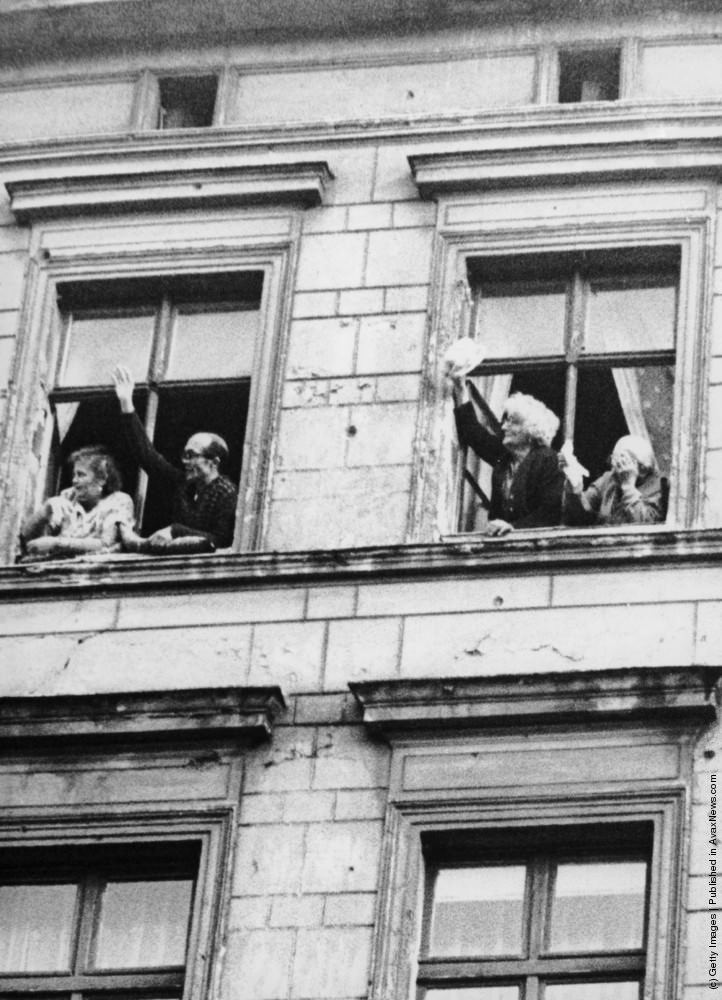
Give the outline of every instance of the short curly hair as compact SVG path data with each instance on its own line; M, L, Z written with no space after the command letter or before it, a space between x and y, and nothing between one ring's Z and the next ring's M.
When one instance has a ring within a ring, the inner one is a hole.
M527 434L533 443L539 445L550 446L560 424L559 418L539 400L528 394L516 392L507 399L504 408L504 415L513 416L518 418Z
M114 458L104 447L96 445L81 448L73 452L68 459L68 464L73 467L76 462L80 461L86 464L97 478L104 480L102 496L106 496L121 489L122 479Z

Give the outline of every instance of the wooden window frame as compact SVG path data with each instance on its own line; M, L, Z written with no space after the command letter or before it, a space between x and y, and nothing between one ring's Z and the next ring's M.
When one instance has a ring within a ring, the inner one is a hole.
M173 330L179 313L200 312L206 307L213 311L233 308L241 312L247 306L260 314L260 305L263 295L252 307L250 302L223 300L217 297L181 297L158 281L155 290L152 276L149 281L152 290L134 302L132 292L127 292L127 303L104 307L99 291L97 305L59 305L61 336L53 388L48 395L51 405L76 402L104 397L109 400L114 393L110 385L65 386L60 383L70 344L74 315L104 317L146 315L151 332L147 376L136 384L137 398L143 396L143 416L139 413L147 435L154 444L161 398L188 390L208 390L215 386L249 391L254 375L196 379L166 377L171 358ZM148 474L138 469L138 480L134 496L137 523L142 524L148 493ZM49 496L58 492L61 470L49 459L47 490ZM172 463L178 463L178 457L160 446L158 450ZM238 451L238 443L223 433L232 455ZM205 428L199 426L189 431L189 435ZM233 484L238 486L238 477L232 476ZM249 272L237 271L239 278ZM253 354L260 349L256 342ZM241 471L243 445L241 441ZM257 339L263 333L259 328ZM120 432L120 419L118 414L118 428ZM203 275L213 279L216 275ZM165 525L157 524L156 529Z
M459 484L462 476L457 475L458 449L450 395L444 375L443 358L450 345L467 330L459 309L458 284L467 280L469 262L483 258L533 253L539 255L669 246L678 248L680 260L670 492L667 525L678 528L704 527L704 460L707 430L707 394L710 330L707 320L711 294L710 248L715 204L711 189L702 183L654 183L640 193L659 200L652 214L645 214L644 204L634 207L639 190L625 184L581 184L572 190L541 186L527 190L483 191L468 195L444 194L444 177L453 175L454 163L443 159L428 168L436 172L434 186L440 191L428 351L428 364L417 426L417 440L423 443L416 454L407 538L410 542L458 538ZM556 204L560 219L548 219L549 202ZM605 527L595 531L616 532L627 529ZM643 529L666 530L664 524ZM535 529L535 536L548 529Z
M103 220L104 241L97 243L98 222L73 225L49 222L35 227L33 236L38 262L27 283L22 334L16 364L16 384L24 386L22 395L13 403L4 430L3 452L11 463L16 455L24 456L22 468L23 486L14 486L14 517L6 518L0 533L0 546L7 560L16 555L18 525L29 509L37 508L46 495L46 476L52 444L53 421L47 388L54 382L64 323L57 304L59 285L113 279L153 278L255 271L263 272L258 341L254 365L243 454L233 551L263 550L269 511L268 498L282 393L282 382L292 302L291 290L301 222L301 212L288 209L246 211L236 220L235 233L218 232L218 220L214 215L175 219L174 240L159 243L158 220L135 223L141 235L135 243L127 236L128 222Z
M606 841L599 826L591 823L573 829L559 847L548 843L542 848L535 846L535 841L565 835L563 827L551 827L544 830L495 830L493 839L499 843L505 839L509 841L505 849L481 844L473 849L469 844L460 855L453 841L431 847L422 840L426 874L418 976L417 981L419 989L442 988L451 984L469 988L498 985L517 985L524 1000L540 1000L545 982L552 981L556 984L592 982L596 979L622 980L643 979L645 970L647 911L649 879L645 891L644 939L641 948L554 953L544 938L549 931L553 864L567 861L644 860L649 875L651 851L649 845L624 844L625 833L632 830L638 842L642 840L633 824L620 824L612 831L623 840L622 846ZM431 884L434 870L477 864L523 864L527 867L527 886L524 899L522 954L497 956L451 958L435 956L428 947L431 912ZM483 839L482 830L468 831L467 840Z
M580 829L594 830L595 844L618 842L619 830L648 829L650 849L643 1000L676 1000L681 983L676 944L680 932L681 886L688 846L684 840L691 809L694 751L704 725L715 723L717 672L676 668L583 671L575 674L519 675L351 683L350 687L361 706L363 720L373 738L384 738L391 746L391 777L383 843L369 1000L411 1000L416 996L423 929L425 878L424 843L476 837L510 846L562 829L577 837Z
M544 265L542 277L514 277L510 282L499 276L485 283L482 276L472 273L483 258L468 258L468 282L459 281L457 287L459 298L459 327L467 329L469 337L483 343L484 332L480 314L484 287L501 288L505 286L530 287L541 285L563 289L566 305L559 351L553 355L525 356L520 358L486 359L481 368L469 373L468 378L491 376L502 373L511 375L549 371L563 371L565 391L563 409L554 407L554 411L560 418L560 426L554 448L566 440L574 442L581 376L598 368L614 369L660 367L676 368L676 343L671 349L629 350L622 352L588 352L584 344L590 327L589 304L593 287L614 286L644 287L645 279L672 277L671 264L646 262L634 273L615 272L604 259L604 255L570 253L561 256L553 255L548 263L535 254L535 261ZM489 501L484 490L479 491L479 471L484 463L463 447L459 455L459 481L456 524L458 532L473 532L478 497L485 507ZM679 269L678 264L674 274L675 296L675 327L679 308ZM492 261L497 268L503 265L503 257ZM522 255L512 255L509 260L523 260ZM591 478L589 483L602 473L600 468ZM608 442L610 452L614 441Z
M85 823L70 815L50 821L35 820L23 823L23 831L12 825L0 827L0 857L12 858L31 849L39 855L47 851L50 867L67 852L91 859L88 875L95 869L100 843L106 851L116 849L121 853L138 847L161 851L170 845L190 844L199 851L184 969L137 971L108 971L90 970L81 974L32 973L0 975L0 997L38 996L53 997L69 996L75 1000L91 995L101 999L105 994L143 997L151 990L162 996L175 996L185 1000L206 996L210 985L223 902L227 891L228 854L233 814L231 809L216 808L204 814L179 811L172 815L137 814L125 819L118 818L88 817ZM95 919L89 912L86 917L76 916L85 934Z

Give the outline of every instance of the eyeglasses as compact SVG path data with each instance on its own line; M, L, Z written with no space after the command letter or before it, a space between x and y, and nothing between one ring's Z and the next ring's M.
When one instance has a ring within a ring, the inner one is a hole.
M202 453L189 449L185 449L181 456L182 460L192 460L198 458L203 458L208 457Z

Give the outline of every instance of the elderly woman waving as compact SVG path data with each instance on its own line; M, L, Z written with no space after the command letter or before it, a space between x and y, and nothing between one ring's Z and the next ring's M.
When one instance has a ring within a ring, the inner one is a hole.
M119 551L120 547L119 524L132 528L134 524L133 502L130 496L120 490L121 478L112 456L100 446L89 446L75 452L69 457L73 467L72 485L57 496L50 498L22 524L21 539L25 560L68 558L89 553Z
M466 380L454 375L452 379L457 430L460 443L473 449L477 455L492 466L492 486L487 535L502 536L516 529L559 525L561 517L561 501L564 478L560 471L557 453L549 446L559 426L559 419L543 403L531 396L520 393L513 393L506 402L501 423L502 433L501 439L480 424L468 395Z
M581 467L572 452L570 445L565 444L560 453L560 464L567 479L563 499L564 520L567 525L596 525L600 526L659 523L664 520L664 493L653 450L649 441L637 435L627 435L617 441L611 456L611 468L584 490L583 477L586 470Z

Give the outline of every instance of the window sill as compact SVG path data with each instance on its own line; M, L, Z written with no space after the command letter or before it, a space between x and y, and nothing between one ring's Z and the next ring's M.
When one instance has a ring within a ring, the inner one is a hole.
M516 532L503 538L487 538L478 534L451 536L438 543L286 552L231 553L157 558L128 554L22 564L0 568L0 593L7 597L64 592L182 589L232 585L253 587L356 581L418 577L529 574L574 569L596 569L627 566L719 563L722 558L722 528L703 530L680 530L661 525L603 529L543 529Z

